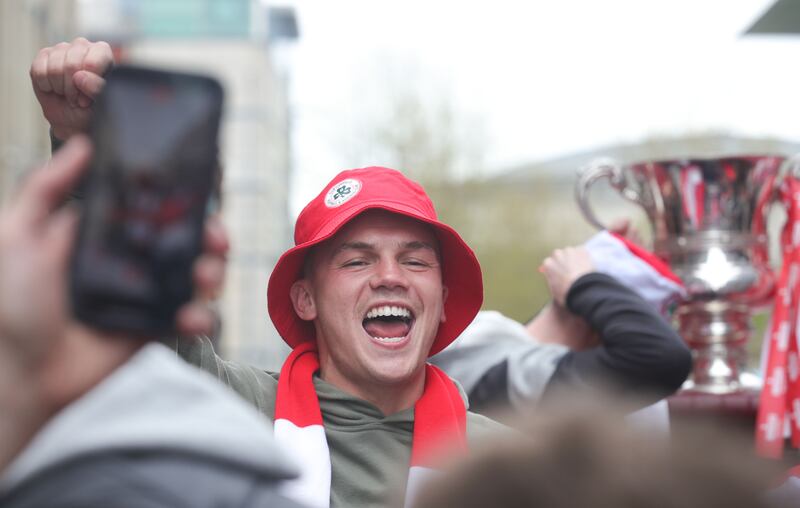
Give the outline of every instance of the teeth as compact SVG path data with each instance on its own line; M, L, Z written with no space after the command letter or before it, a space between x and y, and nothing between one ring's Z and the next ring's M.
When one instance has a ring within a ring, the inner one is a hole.
M366 316L367 319L372 319L377 317L386 316L392 316L406 318L410 318L411 316L410 311L404 307L394 306L389 306L387 305L374 308L369 311Z
M397 337L389 338L375 337L375 340L386 343L395 343L399 342L405 338L403 337Z

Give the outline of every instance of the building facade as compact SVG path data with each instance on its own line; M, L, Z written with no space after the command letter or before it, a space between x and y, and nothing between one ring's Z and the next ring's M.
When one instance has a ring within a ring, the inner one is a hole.
M30 64L40 48L75 37L74 23L75 5L74 0L2 0L0 4L0 202L7 198L17 180L28 170L49 157L50 147L46 124L32 90L29 75Z

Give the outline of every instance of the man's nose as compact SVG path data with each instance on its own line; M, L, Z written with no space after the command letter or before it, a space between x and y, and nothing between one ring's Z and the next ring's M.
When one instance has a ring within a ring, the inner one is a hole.
M384 288L392 289L399 288L406 288L408 284L407 278L402 266L397 260L381 260L376 266L373 276L370 281L370 284L373 289Z

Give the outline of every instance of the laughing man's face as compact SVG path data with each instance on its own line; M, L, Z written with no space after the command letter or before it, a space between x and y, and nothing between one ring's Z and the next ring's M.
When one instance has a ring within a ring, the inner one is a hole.
M430 226L414 219L383 211L368 211L358 216L345 226L333 237L314 249L307 267L306 278L296 283L292 290L292 298L300 318L314 321L323 379L357 395L360 386L390 385L409 382L419 378L440 324L445 319L443 308L447 290L443 285L437 240Z

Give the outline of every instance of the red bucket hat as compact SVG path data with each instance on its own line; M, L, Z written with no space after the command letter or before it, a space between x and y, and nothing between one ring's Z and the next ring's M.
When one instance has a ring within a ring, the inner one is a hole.
M290 287L301 278L308 249L330 238L358 214L371 209L381 209L407 216L431 225L440 244L443 283L448 289L448 296L443 307L447 320L440 325L429 355L439 352L452 342L474 318L481 306L483 299L482 276L480 266L473 252L454 229L438 220L433 204L421 186L398 171L381 167L370 167L340 172L301 212L295 226L295 246L282 255L271 274L268 285L268 309L271 319L285 342L293 348L304 342L315 340L315 329L312 322L302 320L295 312L290 297Z

